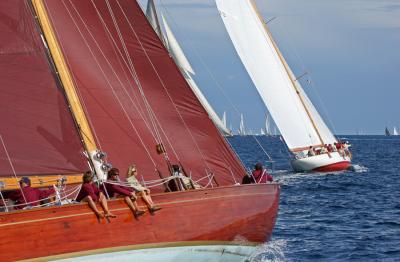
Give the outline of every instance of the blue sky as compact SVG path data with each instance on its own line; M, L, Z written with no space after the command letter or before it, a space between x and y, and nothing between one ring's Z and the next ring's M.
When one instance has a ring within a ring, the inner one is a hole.
M328 123L337 134L353 134L358 131L367 134L383 134L384 126L400 128L400 45L400 0L338 0L332 1L310 0L255 0L265 20L276 17L269 25L277 43L295 74L300 75L304 72L308 72L307 78L311 80L312 86L305 83L303 87ZM196 72L195 79L206 96L217 112L221 115L223 111L227 111L229 124L236 130L239 124L239 112L243 113L247 128L257 131L263 126L266 110L251 81L235 52L232 44L217 11L213 0L156 0L156 5L164 14L193 67Z

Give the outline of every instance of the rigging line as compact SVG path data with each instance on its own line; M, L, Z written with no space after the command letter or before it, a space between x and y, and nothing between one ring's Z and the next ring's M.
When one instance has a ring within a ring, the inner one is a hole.
M120 32L119 27L115 19L114 13L109 5L109 2L107 1L110 13L113 19L114 23L119 35L122 46L123 45L126 56L130 64L130 68L127 64L127 67L131 69L131 73L135 80L141 93L150 117L154 117L151 119L160 142L162 142L162 138L158 130L156 124L152 121L155 121L158 125L163 133L177 160L180 161L180 158L173 145L166 134L161 124L148 101L141 84L140 79L136 73L135 66L134 66L129 53L126 47L125 42ZM168 152L163 152L164 156L167 161L169 161Z
M167 140L167 141L171 148L176 158L180 161L180 158L171 142L163 129L152 108L148 101L143 89L139 78L136 72L135 68L131 59L128 51L126 47L125 42L120 32L118 24L116 23L114 14L110 6L108 4L110 14L113 18L114 25L119 35L122 46L123 45L125 53L130 65L126 65L135 81L141 94L147 110L151 121L155 130L159 142L162 142L162 138L158 130L156 123L157 123ZM168 152L163 153L166 161L169 161ZM95 5L93 6L97 9ZM99 13L98 10L95 11ZM119 54L123 57L121 53ZM114 43L116 45L115 40ZM124 61L126 63L125 58ZM112 36L111 37L113 40Z
M173 100L166 87L164 82L160 76L158 72L150 58L146 50L143 45L132 26L121 6L119 3L119 0L116 0L116 1L120 8L122 12L132 31L136 37L139 43L147 58L151 65L166 93L179 116L186 129L190 135L197 149L200 154L205 165L210 169L208 164L203 154L198 145L196 140L195 140L193 135L191 131L187 125L181 114Z
M5 212L9 212L8 206L6 201L5 200L5 199L2 193L1 188L0 189L0 197L3 203L5 208Z
M80 34L88 49L91 54L97 65L101 71L107 83L111 89L114 96L120 105L131 126L134 130L138 137L149 158L152 162L155 167L157 167L156 163L155 162L147 148L143 140L140 136L135 126L134 126L132 121L127 113L125 108L123 106L121 101L117 95L115 90L111 84L107 76L100 65L97 58L94 54L82 32L78 26L70 11L63 0L63 4L67 11L76 28ZM73 8L80 18L81 19L82 19L75 7L72 3L71 0L69 0L70 3ZM107 59L104 55L97 43L94 38L94 40L101 52L105 59ZM115 73L115 72L111 66L111 70ZM90 32L88 33L93 37Z
M109 66L120 83L128 97L130 98L130 100L133 104L138 112L140 113L140 112L137 108L133 102L131 97L127 91L124 84L122 82L119 77L115 72L114 68L104 54L101 48L93 36L91 32L88 28L88 27L82 18L80 17L83 24L85 25L86 29L89 33L93 39L104 58L107 62ZM151 130L143 116L142 118L145 123L156 142L157 142L157 140L153 133L152 134ZM164 155L166 159L167 161L168 159L168 155L165 153ZM137 83L138 81L134 75L132 75L132 76ZM99 12L96 6L94 4L94 7L99 14ZM177 157L179 159L174 149L171 144L171 146ZM106 25L104 24L105 25L107 29L109 34L111 34ZM114 40L114 45L117 45L114 39L111 40ZM78 16L80 16L78 11L77 10ZM123 59L123 56L120 52L120 54ZM127 64L128 69L129 71L129 67ZM133 74L132 72L131 72L130 70L131 74ZM125 59L124 62L126 63Z
M272 159L265 149L264 148L256 137L257 136L253 135L252 136L255 140L264 153L268 158L271 162L272 160Z
M243 167L245 166L243 161L242 159L236 151L229 140L230 139L226 139L224 140L228 142L227 143L230 147L232 152L234 152L234 154L235 154L237 158L240 162Z
M129 60L131 66L128 65L122 54L118 48L117 50L119 51L120 55L125 63L125 64L138 86L138 88L141 94L150 118L155 129L159 141L162 142L162 140L161 136L158 131L156 124L154 123L154 119L151 117L153 116L161 129L164 135L167 139L167 141L172 149L174 154L179 161L179 157L178 155L167 136L162 128L162 127L148 102L144 92L141 85L139 78L136 73L135 69L131 60L130 59L129 53L126 55ZM164 156L167 161L169 161L169 156L168 158L167 152L164 152ZM111 34L104 22L104 25L106 28L109 34L112 35ZM111 35L114 45L118 46L117 45L115 41ZM118 31L119 31L119 29L118 25L115 25ZM95 7L97 12L99 13L95 5L93 6ZM124 42L122 39L121 41L124 46ZM112 11L111 9L110 14L113 15ZM123 50L127 53L127 49ZM150 127L148 127L150 131L151 131ZM156 137L154 137L156 141L157 141Z
M2 136L0 133L0 139L1 141L5 152L8 160L13 172L14 176L16 179L18 181L18 177L16 173L15 169L10 157L4 141ZM23 191L20 183L18 182L18 184L21 192L24 199L25 203L27 203L27 200Z
M123 67L121 63L121 59L122 59L127 69L132 77L134 78L135 82L137 82L134 73L128 64L120 50L110 31L103 18L93 1L92 2L92 3L96 11L99 18L102 23L104 28L107 32L109 38L112 42L114 46L113 45L114 52L118 51L119 57L116 53L116 57L117 57L121 67L122 68L124 69L124 73L129 83L129 80L124 67ZM136 104L133 100L128 92L126 92L128 96L136 110L137 111L138 111L141 118L143 120L154 139L156 141L158 140L153 132L153 131L149 125L148 121L144 116L145 114L140 104L138 97L136 96L136 92L132 91L136 102L138 102L138 107ZM131 89L134 90L134 88Z
M314 94L316 95L319 102L322 107L323 112L327 119L330 125L334 132L336 134L336 130L335 126L331 120L331 117L329 117L328 111L324 104L316 86L312 77L311 74L307 74L310 81L308 84L311 88ZM298 61L303 71L308 72L307 68L297 49L295 45L292 45L292 42L288 41L284 42L288 43L289 51L293 53ZM282 33L283 31L284 37L285 39L289 39L287 36L287 32L282 28L281 24L278 23L279 29Z
M203 59L196 48L191 41L186 41L200 62L206 70L209 75L221 93L228 102L232 108L233 108L238 117L240 117L240 113L236 106L234 105L232 101L227 95L223 89L222 85L217 80L214 75L211 71L207 64ZM182 32L178 24L165 6L164 1L160 0L161 5L172 22L178 30L178 32ZM180 33L180 35L185 35L181 33Z
M137 83L140 83L139 78L137 74L127 48L123 37L120 30L119 26L115 18L114 12L113 11L110 5L108 0L106 0L107 7L113 22L114 26L116 30L124 52L127 59L129 63L130 68L133 70L135 79L137 79ZM140 89L142 94L145 101L146 108L147 110L152 124L156 135L158 140L158 142L162 142L162 139L158 131L157 126L154 119L154 115L152 113L152 109L148 102L143 90L142 89L141 85L137 84ZM96 5L95 8L97 9Z
M95 55L94 55L92 50L88 44L86 39L83 35L81 31L77 26L77 24L75 20L72 16L68 8L63 1L64 5L64 6L65 6L80 34L90 52L91 52L92 56L96 62L104 77L110 87L112 91L114 96L119 103L127 118L140 140L150 159L155 167L157 166L154 161L145 145L132 121L131 120L115 91L115 90L111 84L103 69L100 65ZM87 27L79 13L70 0L70 3L81 20L84 24L86 28L86 29L92 37L93 38L93 36ZM119 79L114 70L112 66L104 55L104 54L101 49L97 42L93 39L95 42L100 51L104 57L107 61L112 70L119 80ZM122 86L123 86L122 82L120 82Z

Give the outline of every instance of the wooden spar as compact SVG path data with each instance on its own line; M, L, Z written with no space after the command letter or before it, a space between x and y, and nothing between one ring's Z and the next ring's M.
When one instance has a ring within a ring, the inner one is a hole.
M64 176L66 180L65 180L64 184L77 184L82 182L82 174L75 174L71 175L65 175L67 176L60 175L56 175L34 176L28 176L31 181L31 186L35 188L47 187L49 186L56 185L58 180L63 178ZM11 190L20 189L19 182L19 181L21 177L5 177L0 179L0 182L4 184L3 185L0 189L1 190Z
M300 152L305 150L309 150L309 146L308 147L304 147L294 148L290 150L293 152ZM309 145L313 147L313 148L318 147L322 147L320 148L324 147L324 144L319 144L317 145Z
M274 48L277 53L280 60L284 67L285 71L289 78L294 89L300 100L302 105L305 109L306 113L310 120L314 129L315 130L320 141L323 145L325 144L319 131L313 119L311 114L306 105L301 95L299 90L294 82L294 80L291 76L291 71L289 67L274 40L271 33L268 28L266 24L262 18L260 13L254 1L255 0L249 0L254 10L263 26L265 31L269 37L272 43Z
M42 0L32 0L32 4L38 17L39 22L41 26L54 62L65 91L71 109L78 125L79 132L81 133L84 144L88 152L94 152L97 148L94 137L89 125L75 88L74 82L64 57L54 31L52 27L43 2Z

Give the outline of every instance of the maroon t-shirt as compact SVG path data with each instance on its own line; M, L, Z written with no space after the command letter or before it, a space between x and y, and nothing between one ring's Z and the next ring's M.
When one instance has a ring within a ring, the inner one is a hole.
M76 199L79 202L86 197L89 196L91 197L93 201L97 202L99 198L100 191L98 187L93 183L83 183L80 191Z
M132 190L131 188L119 185L107 183L105 183L106 190L109 197L114 197L116 193L117 194L123 196L131 196L133 191ZM115 181L111 181L109 182L113 182Z
M25 207L27 202L29 206L36 206L40 204L40 201L45 199L55 192L54 189L42 190L35 188L30 187L32 186L26 186L22 188L22 193L21 190L16 190L12 192L9 194L9 198L14 201L17 206L15 206L15 209L21 209ZM24 204L25 205L20 205L20 204ZM25 201L26 198L26 202Z
M254 170L252 173L253 176L256 181L256 183L266 183L267 181L272 182L273 180L273 179L272 175L268 174L269 173L265 170Z

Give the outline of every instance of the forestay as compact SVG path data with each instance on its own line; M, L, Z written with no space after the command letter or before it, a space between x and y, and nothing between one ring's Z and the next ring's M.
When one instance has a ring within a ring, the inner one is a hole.
M299 84L294 78L284 59L277 48L272 38L263 21L262 21L254 4L251 0L232 0L228 1L220 0L216 0L217 6L223 21L231 39L239 56L280 131L290 149L303 148L312 145L318 145L324 143L329 144L333 144L336 140ZM297 95L296 87L299 93Z

